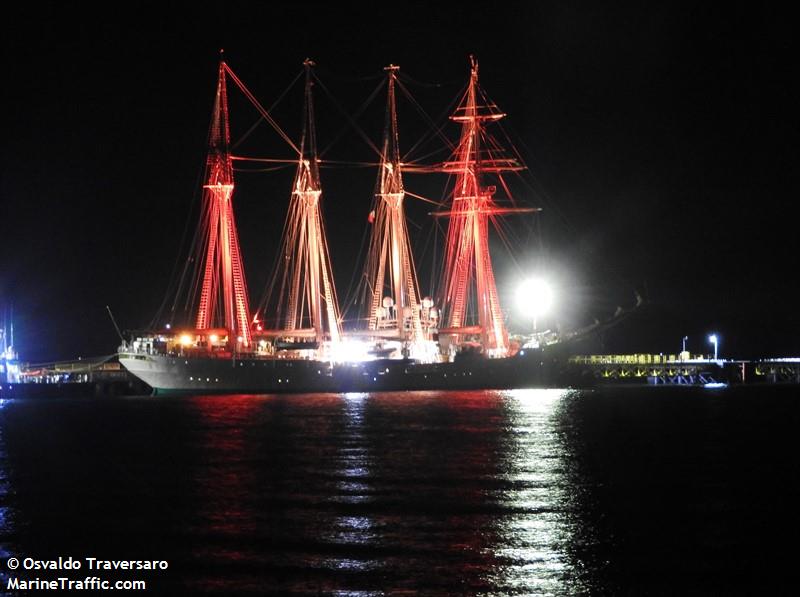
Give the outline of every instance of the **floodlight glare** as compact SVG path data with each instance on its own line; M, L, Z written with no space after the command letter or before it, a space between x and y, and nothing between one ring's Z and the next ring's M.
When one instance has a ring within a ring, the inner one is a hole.
M540 278L531 278L522 283L517 292L517 302L520 310L535 319L547 313L550 309L553 302L553 291L549 284L544 280Z

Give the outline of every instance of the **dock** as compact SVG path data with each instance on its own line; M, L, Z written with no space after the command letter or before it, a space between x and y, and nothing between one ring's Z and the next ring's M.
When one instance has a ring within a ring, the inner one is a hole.
M19 383L0 383L0 398L75 397L129 395L150 393L150 388L134 377L120 365L116 354L97 357L81 358L73 360L24 365L20 368Z
M706 386L720 384L800 384L800 358L783 358L752 360L716 359L706 356L684 353L677 355L653 354L631 354L577 355L569 357L567 367L567 377L571 380L580 380L577 385L612 385L621 384Z

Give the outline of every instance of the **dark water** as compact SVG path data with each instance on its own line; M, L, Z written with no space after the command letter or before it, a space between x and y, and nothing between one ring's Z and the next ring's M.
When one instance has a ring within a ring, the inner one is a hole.
M147 594L166 593L380 595L384 594L547 595L765 595L792 591L797 585L794 523L797 517L800 398L799 388L747 388L717 391L649 388L582 392L544 390L288 396L251 396L12 401L0 407L0 534L2 590L8 588L7 558L46 557L168 559L168 571L127 573L120 578L148 580ZM49 578L47 574L18 570L18 578ZM88 576L85 565L80 573L59 573L76 578Z

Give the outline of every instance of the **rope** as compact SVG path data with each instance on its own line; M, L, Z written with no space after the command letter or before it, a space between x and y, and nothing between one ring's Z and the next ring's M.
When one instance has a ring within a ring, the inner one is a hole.
M287 143L298 155L301 155L301 151L281 128L268 112L258 101L244 84L227 65L223 62L225 70L247 98L261 114L262 116L272 127Z
M321 80L315 74L314 79L328 96L339 111L345 116L356 131L365 141L370 148L380 157L382 155L380 150L375 145L372 141L344 108L338 102ZM381 84L368 99L362 107L361 112L369 104L382 86ZM323 155L330 149L331 145L330 145L319 155Z
M444 135L443 130L444 126L438 126L425 111L422 107L413 97L405 86L398 79L397 84L403 94L432 128L434 133L427 133L409 149L403 159L403 161L408 161L410 155L430 136L437 135L443 140L445 144L451 151L455 151L455 145ZM447 114L451 112L454 105L458 101L464 96L463 90L450 102L438 119L438 121L443 121Z
M445 204L441 202L438 202L417 194L411 192L406 189L404 189L405 194L412 197L437 206L438 207L443 207Z
M231 148L234 151L240 145L253 133L260 123L265 119L262 115L260 118L256 120L253 124ZM269 108L269 112L273 111L283 99L294 85L303 73L302 69L287 87Z

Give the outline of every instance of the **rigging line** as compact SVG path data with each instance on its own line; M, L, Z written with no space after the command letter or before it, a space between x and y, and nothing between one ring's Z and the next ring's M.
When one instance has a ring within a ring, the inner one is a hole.
M338 166L363 167L368 167L375 168L380 166L380 162L349 161L343 160L317 160L318 165L325 167ZM297 159L258 158L239 156L233 156L233 161L283 164L284 165L297 165Z
M299 156L301 154L300 150L282 129L269 113L258 101L244 84L228 66L226 63L223 63L226 72L236 84L240 88L247 98L262 115L263 117L272 127L290 146Z
M444 152L447 148L441 147L426 154L414 159L407 162L402 162L402 166L410 166L414 167L420 162L436 155L437 154ZM452 154L448 153L448 157ZM424 166L421 167L424 168Z
M485 91L482 86L478 85L476 87L477 94L483 99L484 103L484 107L489 108L490 113L498 113L491 110L493 108L502 113L499 107L488 95Z
M436 281L441 273L436 265L437 261L437 249L439 234L438 230L440 226L439 220L434 220L432 228L433 245L432 252L432 257L430 271L430 278L428 292L429 290L429 296L434 297L436 296L438 291L436 285Z
M414 151L426 141L429 136L431 137L435 134L444 140L445 145L452 151L456 148L450 140L443 132L446 121L447 115L453 111L453 107L459 100L463 98L465 91L463 90L456 95L438 117L437 121L433 120L411 94L402 82L398 81L398 86L403 94L422 117L432 128L433 133L430 131L424 135L406 152L406 158L411 155ZM436 124L436 122L443 122L441 126Z
M438 135L445 143L451 151L455 151L455 146L443 132L444 128L444 124L440 126L436 124L403 84L397 80L397 84L403 94L432 128L433 134L429 132L417 141L406 153L404 157L404 161L425 141L427 141L428 136ZM447 114L451 113L454 105L464 97L466 87L454 97L439 117L438 120L443 122Z
M526 161L521 154L514 141L506 130L503 126L501 122L497 122L498 127L507 141L514 156L519 160L522 165L527 167ZM519 138L520 143L524 144L524 140L521 138Z
M376 168L380 166L381 162L348 161L344 160L318 160L318 163L322 165L340 165L356 167L369 167Z
M525 177L521 176L519 178L524 186L530 190L536 195L543 199L546 206L556 212L567 226L571 232L576 232L575 228L571 224L564 213L559 209L557 204L544 189L541 183L527 164L526 160L502 123L498 122L497 125L509 144L512 152L520 163L529 172L528 177L540 188L535 188ZM518 137L517 141L530 155L535 156L535 154L522 137Z
M527 168L528 177L519 177L520 182L536 196L539 197L547 208L555 213L566 227L568 232L572 234L577 234L577 230L573 224L566 215L559 207L557 202L547 193L542 184L530 168ZM519 139L520 144L533 156L533 152L523 139ZM525 165L525 160L520 156L521 163ZM531 184L531 181L537 185Z
M383 80L379 84L368 97L352 118L353 121L359 118L375 98L383 86ZM347 130L350 125L349 123L345 123L345 124L323 150L320 155L326 154L341 138Z
M357 82L362 81L377 80L379 79L384 80L386 75L382 73L371 75L367 75L356 77L343 75L325 66L321 67L317 66L314 70L321 71L331 78L338 79L344 81Z
M272 112L284 98L303 73L301 69L295 77L287 87L268 109L268 112ZM231 149L234 150L240 146L255 130L264 119L263 116L258 118L244 134L240 138L237 142L232 145Z
M358 134L363 138L371 149L381 158L382 154L372 141L344 108L340 104L320 79L315 74L314 79L326 93L337 108L349 121ZM362 108L362 112L365 108L367 103L371 102L373 98L377 95L378 90L382 87L382 83L373 93ZM330 149L330 144L326 150Z
M442 173L443 169L441 165L426 165L418 166L411 163L406 163L403 168L403 174L417 174L421 173L425 174L434 173Z
M411 225L418 230L422 230L423 226L422 225L417 223L414 219L408 218L407 219L406 223L407 225Z
M518 177L523 186L531 191L549 211L554 212L568 232L574 235L579 234L575 226L560 207L557 201L552 198L530 168L526 167L526 161L502 123L498 122L498 127L510 144L512 152L529 173L527 177L520 176ZM544 234L542 230L541 218L536 218L537 226L539 230L538 239L541 253L543 252ZM629 280L624 278L612 270L609 274L623 284L630 286L634 286ZM519 144L532 156L536 156L523 138L517 137Z
M341 314L342 318L351 309L351 298L354 305L361 287L361 283L355 282L357 276L360 278L366 278L364 271L365 267L354 267L345 294L345 308ZM366 226L363 230L360 246L355 263L357 266L366 260L367 251L364 250L367 243L367 239L369 235L370 227Z
M503 189L505 194L508 198L512 206L516 207L518 202L513 195L510 190L506 182L505 177L498 173L497 177Z
M195 302L199 286L201 285L203 253L203 242L208 234L209 226L205 212L210 208L210 203L206 200L204 192L200 213L201 223L197 228L193 239L190 252L186 260L182 277L170 312L171 314L170 323L173 319L182 295L185 299L182 307L183 321L188 324L187 316ZM191 271L191 277L187 281L186 276ZM187 286L184 291L184 282Z
M527 166L527 162L522 155L517 146L501 122L496 122L497 126L500 130L510 146L511 152L528 172L528 177L517 176L521 183L544 203L547 208L555 212L566 226L570 232L575 233L577 231L557 204L543 188L540 182L531 169ZM517 137L518 143L531 155L535 155L523 138ZM532 180L536 184L535 188L528 179Z
M446 203L438 202L433 200L417 194L411 192L406 189L403 190L405 194L412 197L437 206L442 208Z
M453 85L460 83L462 80L461 78L457 79L453 79L449 81L444 82L434 83L423 82L413 78L404 72L399 72L397 76L414 85L422 87L431 87L436 88Z
M184 248L186 242L191 221L193 221L194 211L191 207L188 211L179 243L175 261L169 278L170 280L163 299L154 316L150 323L150 328L155 328L157 320L164 316L164 311L170 298L174 299L169 313L174 313L188 268L188 261L184 263L183 270L176 286L175 282L175 278L179 265L182 261ZM199 193L201 202L200 208L202 211L202 197L201 182L205 176L204 168L199 168L194 187L194 191L191 205L195 205ZM191 247L197 242L198 232L196 227L190 247ZM207 134L206 147L209 143L211 134L211 128L210 126ZM174 288L175 296L171 295ZM188 253L192 252L190 248ZM172 317L169 322L172 323Z
M362 322L367 321L371 318L367 317L351 317L347 318L343 318L342 321L343 324L349 324L355 322Z
M512 264L517 270L521 271L520 263L513 250L513 246L519 246L519 241L511 226L504 222L502 218L494 216L490 216L490 221L496 233L497 237L505 248L507 253L507 257L511 260Z
M234 171L240 173L257 173L272 172L277 171L284 170L290 167L290 164L286 164L284 165L261 168L235 168Z
M285 278L286 272L281 269L281 260L285 258L285 245L292 233L290 220L292 216L293 205L290 199L290 206L282 230L279 248L274 257L269 276L267 286L258 305L258 311L263 311L265 320L267 316L266 312L274 298L274 293L280 273ZM280 312L280 305L283 296L279 296L276 310ZM280 282L283 288L284 281ZM280 317L278 313L278 321L280 321Z
M239 156L231 156L233 161L243 161L252 162L269 163L290 164L297 165L297 159L258 158Z

